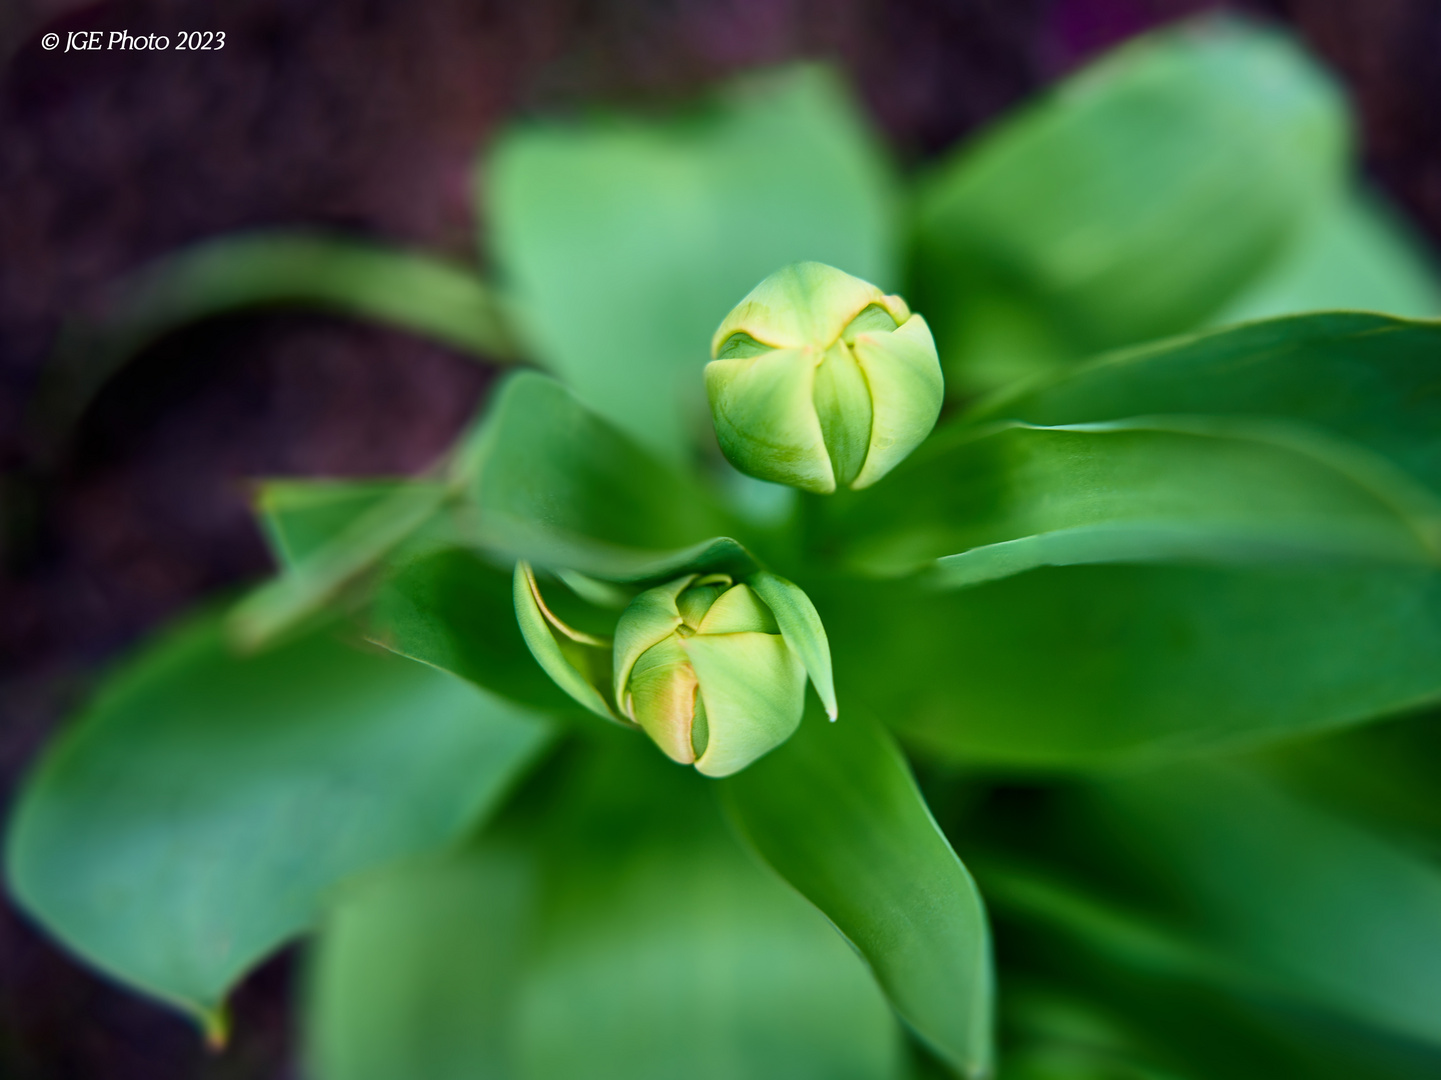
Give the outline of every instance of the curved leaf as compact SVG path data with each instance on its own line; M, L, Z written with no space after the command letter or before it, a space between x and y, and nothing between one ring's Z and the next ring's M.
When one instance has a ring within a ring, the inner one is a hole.
M982 403L965 418L972 423L1006 418L1044 426L1111 421L1133 416L1178 413L1284 418L1300 421L1373 450L1437 491L1441 488L1441 399L1436 376L1441 348L1441 324L1354 313L1330 313L1289 317L1164 342L1094 360L1062 376L1040 381Z
M573 570L604 579L633 581L657 578L703 562L709 569L750 571L755 564L737 542L717 537L727 523L697 485L665 465L584 405L555 380L531 371L511 376L499 389L475 440L460 449L455 463L457 483L464 484L468 499L457 512L463 534L475 543L540 566Z
M899 470L888 485L836 507L838 532L854 566L875 573L897 574L933 566L936 583L948 586L970 585L1042 566L1105 562L1254 562L1325 559L1426 565L1441 555L1441 503L1379 456L1305 428L1251 419L1167 416L1043 428L1013 423L952 430Z
M323 635L307 637L261 655L238 659L226 646L219 617L206 617L164 636L120 671L32 775L10 824L6 869L13 894L43 925L90 963L148 992L202 1015L213 1016L230 986L261 958L312 924L324 895L351 875L452 841L486 811L547 741L547 727L535 717L426 666L388 654L358 650Z
M826 620L843 701L855 697L880 713L917 748L949 759L1046 768L1085 768L1130 759L1176 757L1340 727L1425 704L1441 698L1441 574L1419 569L1098 566L1040 570L961 591L936 591L916 583L806 582Z
M473 355L503 362L516 354L496 298L473 269L428 256L343 236L301 232L272 231L230 236L204 242L159 260L111 286L100 314L67 326L57 345L49 392L41 408L50 426L63 427L81 412L95 391L123 362L168 332L195 321L251 307L282 305L323 309L358 316L423 335Z
M522 705L552 713L574 711L571 701L536 664L517 623L511 572L494 567L469 551L450 549L411 559L392 570L379 584L369 606L367 637L382 647L445 670Z
M858 711L848 711L847 720L831 725L812 712L790 740L722 785L726 803L743 834L772 867L823 912L869 964L899 1015L962 1077L989 1077L992 1063L993 978L985 911L974 883L933 820L903 758L887 734Z

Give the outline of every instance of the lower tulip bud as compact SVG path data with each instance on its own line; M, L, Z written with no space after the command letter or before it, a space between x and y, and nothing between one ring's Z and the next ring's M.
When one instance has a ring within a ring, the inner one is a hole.
M622 713L641 727L669 757L714 778L733 774L787 739L797 728L803 711L807 669L781 632L774 612L747 583L735 583L729 575L688 576L639 594L622 615L616 631L614 681L616 701Z

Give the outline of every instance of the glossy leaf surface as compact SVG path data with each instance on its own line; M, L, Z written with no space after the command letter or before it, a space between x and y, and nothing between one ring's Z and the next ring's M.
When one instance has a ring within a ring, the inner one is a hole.
M1386 457L1434 489L1441 490L1441 393L1436 377L1441 325L1378 315L1331 313L1279 319L1168 341L1098 359L1061 376L1019 388L976 407L967 420L1013 419L1043 425L1087 423L1169 413L1274 417L1296 419L1355 442Z
M449 549L408 560L382 579L369 606L367 636L382 647L450 672L517 703L550 712L573 712L572 703L535 662L516 621L511 575L467 550Z
M754 565L735 541L715 540L726 524L704 493L582 404L565 387L543 375L525 371L512 377L500 388L477 438L460 452L456 466L467 487L470 501L459 511L465 536L506 556L609 578L639 580L681 571L700 559L718 570Z
M1008 424L950 430L899 471L890 484L839 507L837 527L853 567L889 575L934 567L936 580L948 586L970 585L1046 565L1160 561L1235 563L1337 560L1429 564L1441 553L1441 503L1375 454L1298 426L1223 418L1162 416L1048 428Z
M12 820L8 850L9 884L24 907L80 956L129 983L198 1013L212 1014L233 982L262 957L313 923L324 896L350 875L451 841L486 811L547 741L547 727L533 716L429 667L383 653L363 651L325 636L308 637L257 656L238 658L225 645L219 620L211 616L173 631L120 670L33 775Z
M814 259L883 285L894 279L889 177L853 104L833 76L821 69L802 68L736 83L707 106L664 121L613 118L584 125L539 124L515 129L493 146L482 185L493 251L511 289L528 339L542 361L574 388L582 400L664 455L677 459L708 427L701 373L717 323L758 281L785 264Z
M960 1076L989 1076L992 1059L993 978L985 911L973 881L934 822L902 756L887 733L857 709L833 725L813 709L789 741L724 784L727 804L742 832L774 869L827 916L867 961L898 1012Z
M1352 724L1438 699L1441 686L1441 576L1422 570L1111 566L1044 569L960 591L939 591L901 582L806 585L827 624L843 702L854 694L920 749L949 758L1050 768L1092 767L1121 759L1181 756Z

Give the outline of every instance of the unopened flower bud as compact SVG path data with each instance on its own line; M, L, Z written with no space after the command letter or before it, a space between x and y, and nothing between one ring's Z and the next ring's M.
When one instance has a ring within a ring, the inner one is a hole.
M787 739L801 722L808 662L783 636L776 613L755 589L724 574L690 575L639 594L624 612L616 629L613 687L621 714L638 724L669 757L714 778L733 774ZM799 597L812 618L815 611L796 587L770 574L756 585L778 599L784 618ZM833 709L827 649L824 664L825 696ZM825 650L823 633L815 619L820 649Z
M859 489L874 483L902 461L932 431L944 398L943 378L934 342L924 318L911 312L903 300L830 266L808 261L784 268L764 280L723 321L712 340L713 361L706 367L706 384L718 440L727 459L746 474L824 494L843 486Z

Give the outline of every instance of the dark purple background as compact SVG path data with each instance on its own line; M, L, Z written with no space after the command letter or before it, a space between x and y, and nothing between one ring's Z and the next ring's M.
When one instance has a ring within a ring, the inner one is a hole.
M489 376L473 362L407 336L314 315L268 315L219 320L173 336L128 368L99 398L58 467L41 469L19 421L60 317L86 305L107 279L184 242L247 226L318 222L467 258L474 246L467 173L475 146L507 115L596 97L639 101L686 91L733 69L800 56L836 56L852 71L873 114L906 161L935 153L1090 54L1158 22L1217 5L1179 0L588 0L268 1L221 5L184 0L78 4L64 0L12 0L0 20L0 473L0 793L6 792L95 667L142 631L210 589L263 574L268 563L246 507L246 478L274 474L347 475L416 470L442 451L474 408ZM270 964L239 992L235 1041L226 1055L208 1056L188 1023L99 981L52 948L0 903L0 1075L10 1080L295 1077L287 1015L288 962ZM1244 7L1288 22L1343 75L1361 108L1368 170L1435 236L1441 236L1441 7L1432 0L1256 0ZM228 44L220 53L61 53L41 50L40 34L92 28L144 31L225 30Z

